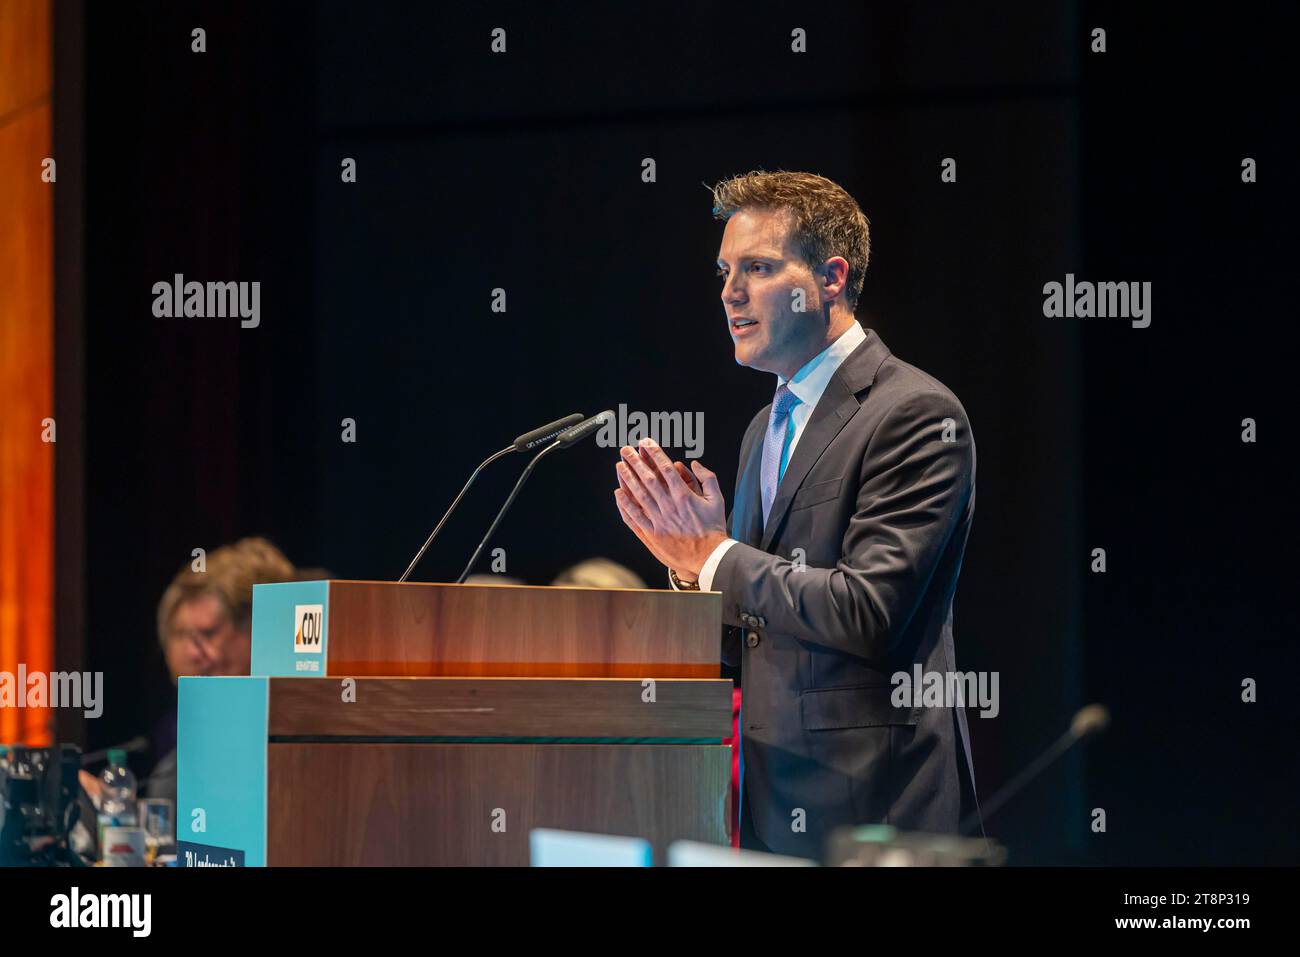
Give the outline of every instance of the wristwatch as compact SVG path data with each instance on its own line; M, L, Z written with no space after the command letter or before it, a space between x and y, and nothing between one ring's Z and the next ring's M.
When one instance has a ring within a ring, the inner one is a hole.
M701 590L698 581L690 582L685 582L679 579L673 569L669 568L669 575L673 586L679 590L686 591L697 591Z

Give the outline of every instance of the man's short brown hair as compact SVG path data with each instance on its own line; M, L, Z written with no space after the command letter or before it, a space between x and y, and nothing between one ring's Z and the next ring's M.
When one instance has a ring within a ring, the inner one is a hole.
M855 200L841 186L826 178L812 173L781 171L753 171L721 181L713 187L713 217L725 221L743 208L788 209L793 215L793 239L802 256L814 269L833 256L843 256L849 264L845 296L850 307L855 309L862 289L870 251L869 221Z
M214 595L222 604L232 625L241 631L251 627L253 585L259 583L292 581L295 577L295 568L277 547L265 539L253 537L220 547L205 557L205 571L194 571L191 563L183 567L170 584L159 603L157 617L159 641L165 646L176 609L183 603L206 594Z

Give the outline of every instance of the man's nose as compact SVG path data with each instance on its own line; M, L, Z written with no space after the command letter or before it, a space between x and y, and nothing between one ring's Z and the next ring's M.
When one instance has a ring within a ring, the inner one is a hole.
M736 304L743 303L747 297L741 281L733 272L726 277L721 294L722 301L726 304Z

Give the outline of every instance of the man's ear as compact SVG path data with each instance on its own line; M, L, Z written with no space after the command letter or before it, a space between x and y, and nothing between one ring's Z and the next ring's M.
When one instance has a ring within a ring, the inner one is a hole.
M819 269L819 277L822 287L823 300L831 300L841 297L846 290L849 265L846 259L839 256L828 258Z

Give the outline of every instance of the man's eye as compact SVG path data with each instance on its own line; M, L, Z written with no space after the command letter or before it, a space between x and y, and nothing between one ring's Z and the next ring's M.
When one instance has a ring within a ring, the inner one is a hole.
M727 271L721 268L716 269L716 275L723 278L727 275Z
M763 270L767 269L767 264L761 263L755 263L751 265L751 270Z

